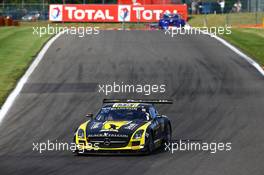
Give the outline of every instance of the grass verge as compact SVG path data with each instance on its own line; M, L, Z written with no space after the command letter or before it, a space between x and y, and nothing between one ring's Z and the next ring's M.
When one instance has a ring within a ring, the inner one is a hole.
M46 35L42 37L34 36L32 33L32 27L2 27L0 30L0 104L1 106L11 90L12 91L16 84L18 80L24 73L29 66L33 59L46 41L48 40L50 36Z
M264 44L264 28L239 28L239 26L254 25L261 25L264 21L264 12L260 12L258 13L240 13L220 14L198 15L191 15L188 22L191 26L196 27L201 27L205 26L210 27L223 27L226 25L232 25L232 35L218 35L235 46L254 59L263 66L264 64L264 50L263 52Z
M58 23L59 24L43 21L45 22L22 22L20 27L0 27L0 105L1 107L8 95L14 88L18 80L25 72L37 54L45 43L52 35L45 35L41 37L33 35L33 31L32 27L45 27L49 24L53 26L70 26L99 27L100 29L123 28L122 23L64 23L66 24ZM123 26L126 28L145 28L146 25L142 23L139 24L135 23L127 23Z
M263 66L264 64L264 50L263 52L264 46L264 29L262 28L263 29L245 28L247 29L241 28L234 28L236 29L232 29L232 34L230 35L224 35L220 37L222 37L229 42L235 46L239 48L245 53L254 59L260 64Z

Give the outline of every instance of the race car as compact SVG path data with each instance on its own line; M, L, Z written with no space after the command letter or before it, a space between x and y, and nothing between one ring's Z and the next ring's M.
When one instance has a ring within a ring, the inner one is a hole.
M156 149L165 145L165 142L169 142L171 139L171 122L167 116L159 114L153 104L172 104L172 100L134 100L120 99L116 100L106 99L103 102L103 106L97 115L88 114L89 119L77 128L74 135L74 142L77 146L77 149L73 152L77 154L102 153L139 153L150 154Z
M160 29L165 29L165 30L169 28L170 27L175 27L179 28L184 27L186 23L185 20L180 17L180 15L176 14L163 14L163 17L160 19L158 24Z

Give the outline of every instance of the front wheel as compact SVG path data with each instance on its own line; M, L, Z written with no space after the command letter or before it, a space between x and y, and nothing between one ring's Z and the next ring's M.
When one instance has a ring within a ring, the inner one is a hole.
M172 136L172 132L170 124L169 123L166 127L165 131L165 135L161 146L162 150L164 148L165 150L166 146L167 145L171 142Z
M149 134L148 142L147 147L146 153L149 154L151 154L154 150L155 146L154 145L153 135L151 134Z
M79 156L80 155L78 150L75 150L71 153L75 156Z
M171 140L172 136L171 131L171 127L169 123L166 128L166 132L165 139L164 138L165 143L169 143Z

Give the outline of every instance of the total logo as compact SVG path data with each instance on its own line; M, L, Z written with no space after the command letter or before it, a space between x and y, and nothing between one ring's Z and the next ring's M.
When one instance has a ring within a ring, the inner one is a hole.
M127 5L119 5L118 8L118 21L130 21L131 13L131 6Z
M61 5L50 5L49 14L49 20L52 21L62 21L63 17L63 6Z
M54 21L77 22L81 21L82 22L139 22L137 21L146 22L156 22L160 17L164 13L176 13L178 6L168 5L157 6L145 5L81 5L67 4L65 5L57 4L50 5L49 17L50 21ZM137 0L133 0L134 4L136 4ZM181 7L186 7L185 5Z

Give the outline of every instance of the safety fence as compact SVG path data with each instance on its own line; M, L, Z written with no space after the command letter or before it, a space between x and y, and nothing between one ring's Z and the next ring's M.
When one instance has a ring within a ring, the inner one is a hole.
M264 0L226 0L225 5L223 10L221 10L220 2L224 0L209 0L205 1L197 0L151 0L153 1L147 0L94 0L84 0L79 3L108 4L125 4L130 2L125 1L131 1L130 3L149 4L149 3L162 4L177 4L186 3L188 6L188 12L190 17L194 16L199 13L200 17L196 21L197 25L205 25L210 26L215 25L215 23L221 24L234 25L258 25L263 24L264 12ZM49 5L48 1L40 1L41 3L0 3L0 16L9 17L15 20L31 21L42 20L49 20ZM69 3L69 1L65 1L65 3ZM212 18L217 20L209 20ZM213 15L216 14L223 14L221 15Z

